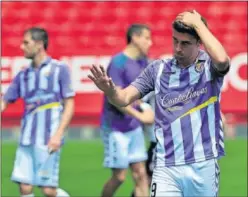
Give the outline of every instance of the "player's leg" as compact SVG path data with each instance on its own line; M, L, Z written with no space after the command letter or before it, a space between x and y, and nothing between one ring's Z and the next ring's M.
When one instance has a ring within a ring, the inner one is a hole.
M147 152L148 156L148 158L146 162L146 170L148 177L148 183L150 187L151 184L152 175L153 171L155 159L156 147L156 142L150 142L150 144L149 148Z
M17 148L16 155L14 164L14 168L12 174L11 180L19 184L19 188L21 196L26 197L30 197L34 196L33 191L33 166L32 150L32 146L20 146Z
M69 197L69 194L67 192L60 188L48 187L42 187L42 191L45 196L50 197Z
M112 175L109 180L105 183L102 193L102 197L112 197L121 184L125 181L127 170L128 169L112 169Z
M148 183L148 187L150 188L152 177L153 170L154 166L155 152L156 142L150 142L150 145L147 152L148 158L145 163L145 166L147 175ZM131 195L131 197L135 197L135 191L133 191Z
M19 183L19 188L21 196L22 197L34 197L33 190L33 186L29 184L21 183Z
M20 196L22 197L34 197L34 194L32 192L31 194L23 195Z
M107 181L104 186L102 193L102 197L112 197L121 184L124 182L129 163L128 162L128 147L129 141L127 137L124 134L120 132L114 132L106 130L102 130L102 134L104 145L104 167L106 167L112 169L112 176Z
M35 156L34 162L36 171L35 172L35 185L39 186L41 189L44 195L48 197L55 197L59 196L68 197L69 195L68 193L63 190L58 188L59 182L59 167L61 150L55 152L49 155L48 148L47 146L36 145L34 149L34 158Z
M185 190L184 192L185 196L190 196L194 197L201 196L205 197L210 196L218 196L219 184L219 175L220 173L218 164L216 159L212 159L205 161L192 164L191 164L187 166L184 171L186 176L188 177L187 181L185 181L184 186Z
M135 185L134 194L132 194L136 197L141 196L148 196L149 192L148 192L149 190L148 181L145 167L145 163L143 162L136 162L138 163L134 163L130 164L131 169L132 173L133 181L134 179Z
M132 172L132 176L134 180L135 183L134 196L148 196L149 190L147 175L145 166L145 162L147 159L147 155L143 131L141 127L140 127L132 131L131 131L126 134L129 138L130 139L129 152L129 161Z
M155 152L156 143L154 142L150 142L150 144L149 148L147 152L148 158L145 163L145 165L147 176L148 182L148 186L150 189L152 179L152 175L154 166ZM135 192L133 191L131 195L131 197L135 197Z

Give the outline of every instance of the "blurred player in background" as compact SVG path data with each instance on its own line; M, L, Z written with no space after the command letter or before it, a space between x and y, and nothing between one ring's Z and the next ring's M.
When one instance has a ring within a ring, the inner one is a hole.
M219 169L217 159L224 156L224 145L222 124L220 108L220 95L224 77L229 70L230 66L229 58L225 50L221 44L209 30L204 19L195 11L186 11L178 15L173 23L173 39L174 57L170 59L159 60L152 62L132 84L124 89L117 88L113 81L107 76L103 67L94 66L90 69L93 75L88 75L100 89L104 91L110 102L120 107L126 106L152 91L155 91L156 99L155 135L157 140L156 151L156 161L152 179L151 192L151 197L192 196L217 196L219 187ZM200 49L201 44L204 45L206 52Z
M51 197L60 196L70 196L63 190L58 188L59 176L59 169L60 151L62 144L64 133L67 126L68 126L74 111L74 92L71 87L71 80L68 67L62 63L48 56L46 51L48 46L48 35L45 29L35 27L25 30L23 42L21 45L25 57L32 60L30 66L19 72L4 95L1 101L1 111L5 110L7 106L15 101L19 98L23 99L25 103L25 111L22 119L20 140L17 152L11 179L20 185L20 192L22 197L33 197L33 186L37 186L41 188L44 195Z
M125 179L127 171L130 166L135 184L135 196L148 196L148 187L146 171L144 162L147 158L144 136L142 128L142 123L153 123L154 119L154 112L150 109L142 111L139 110L139 103L134 103L126 107L116 107L110 103L105 96L101 123L101 127L104 144L104 166L112 169L112 175L105 185L102 192L102 197L109 197L113 196L115 192ZM147 65L146 56L152 44L150 30L147 26L140 24L133 24L128 28L127 35L127 45L124 50L113 57L108 68L107 73L119 88L125 88L138 77L141 72Z
M155 160L155 156L156 148L155 150L156 144L156 140L154 130L155 123L151 124L143 124L143 129L144 133L147 133L149 142L150 143L149 147L147 151L147 155L148 157L145 164L148 178L148 187L150 188L152 176L154 165ZM148 109L152 109L155 113L155 96L154 91L148 94L141 99L140 106L141 110L144 111ZM132 191L131 197L135 197L134 191L133 193Z
M156 143L156 139L154 130L155 128L155 124L145 124L143 127L144 132L148 134L148 136L150 144L147 152L148 154L148 158L146 162L146 171L147 171L149 186L151 182L155 159L155 155L156 149L155 151ZM154 91L152 92L151 92L142 98L142 101L144 101L144 103L141 103L141 108L145 110L145 109L150 108L155 112L155 95Z

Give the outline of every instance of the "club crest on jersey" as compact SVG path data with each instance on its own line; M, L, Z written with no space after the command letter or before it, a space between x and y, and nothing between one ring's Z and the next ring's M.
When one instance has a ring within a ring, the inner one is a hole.
M195 71L201 73L203 70L204 64L201 62L197 62L195 66Z
M51 73L49 69L48 72L47 70L44 74L45 77L49 77Z

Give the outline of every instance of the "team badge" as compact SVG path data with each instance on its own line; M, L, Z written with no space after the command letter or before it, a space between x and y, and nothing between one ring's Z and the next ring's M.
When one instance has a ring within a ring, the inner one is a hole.
M44 73L45 77L49 77L51 73L49 70Z
M199 73L203 71L204 66L204 62L197 62L195 66L195 67L196 72L200 72Z

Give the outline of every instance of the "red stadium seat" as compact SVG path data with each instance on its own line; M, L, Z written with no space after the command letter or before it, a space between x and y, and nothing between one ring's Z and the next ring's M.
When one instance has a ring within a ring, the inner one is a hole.
M196 9L205 16L208 20L210 28L219 35L227 35L222 39L228 42L233 38L228 38L227 32L241 32L246 33L247 27L241 20L247 12L241 4L233 2L218 2L214 3L192 2L106 2L18 2L3 2L3 36L7 36L9 40L11 40L11 37L22 36L22 32L27 28L34 25L43 26L47 28L49 33L53 38L57 38L55 42L59 47L63 46L67 46L73 50L73 47L78 40L74 41L69 37L81 37L76 45L91 47L100 46L111 47L117 43L114 42L125 44L125 29L132 23L145 23L151 26L154 36L159 36L155 39L156 47L163 47L163 36L167 36L171 34L171 23L177 12L181 12L187 9ZM7 41L6 47L12 47L14 42L12 41ZM228 15L231 11L233 16ZM220 6L226 9L219 9ZM83 38L89 36L89 39Z

